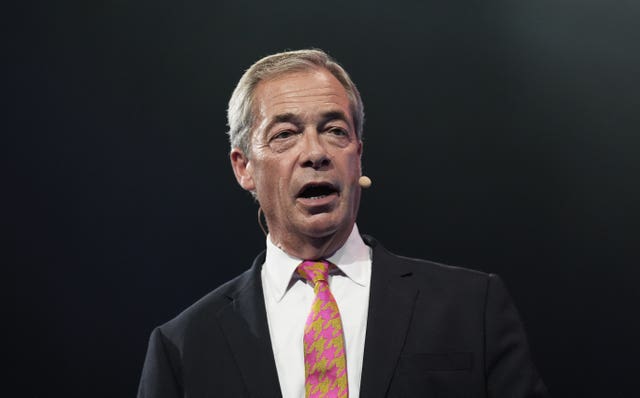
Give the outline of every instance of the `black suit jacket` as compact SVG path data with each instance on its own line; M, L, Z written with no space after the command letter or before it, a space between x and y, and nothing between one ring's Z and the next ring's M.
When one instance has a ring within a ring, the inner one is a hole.
M369 309L361 384L361 397L502 397L507 398L546 397L546 390L531 360L525 334L516 310L500 279L494 275L393 255L372 238L363 236L373 252ZM138 398L277 397L281 395L269 334L260 273L264 258L264 251L248 271L213 291L169 322L155 329L151 336L138 393Z

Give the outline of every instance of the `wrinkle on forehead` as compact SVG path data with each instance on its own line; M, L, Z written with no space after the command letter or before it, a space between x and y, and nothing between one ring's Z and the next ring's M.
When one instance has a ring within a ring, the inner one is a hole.
M260 104L260 114L265 115L267 114L267 109L274 109L278 107L285 107L292 106L299 109L300 105L310 104L314 104L318 106L336 106L340 107L342 105L339 100L332 100L331 98L327 98L327 96L299 96L299 97L287 99L288 98L283 99L279 101L272 101L268 104L264 103ZM336 95L335 97L340 97Z
M296 113L302 115L313 113L323 108L323 113L338 110L343 111L352 118L351 104L346 90L338 80L330 72L323 69L288 73L277 77L261 81L254 91L254 113L257 117L254 126L265 127L274 115L288 113Z
M328 92L313 94L315 93L308 93L297 95L292 95L289 93L283 93L278 95L274 95L269 98L270 100L275 101L273 105L283 103L300 100L301 99L308 98L307 102L311 102L315 101L329 99L326 97L335 97L339 98L341 96L335 93L334 90L326 91ZM283 97L283 99L279 99Z
M305 96L308 94L296 95L296 93L303 92L311 91L314 95L323 95L332 93L335 91L335 87L327 81L327 85L322 87L301 87L292 83L287 84L283 84L281 87L286 91L280 94L272 95L272 97L276 98L282 96L292 96L296 97ZM286 86L295 86L290 88ZM321 92L319 93L313 93L315 92Z
M298 102L302 100L306 102L340 103L341 95L335 91L335 87L328 86L323 88L303 88L282 92L282 90L276 90L279 92L273 93L268 91L264 93L262 101L260 101L261 105L267 105L270 101L270 105L277 105L292 102Z

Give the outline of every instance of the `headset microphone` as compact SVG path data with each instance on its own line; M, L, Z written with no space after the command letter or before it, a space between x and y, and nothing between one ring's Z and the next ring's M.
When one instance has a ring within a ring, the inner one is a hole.
M368 177L363 175L359 178L358 183L360 186L360 187L365 189L369 188L372 184L372 180Z

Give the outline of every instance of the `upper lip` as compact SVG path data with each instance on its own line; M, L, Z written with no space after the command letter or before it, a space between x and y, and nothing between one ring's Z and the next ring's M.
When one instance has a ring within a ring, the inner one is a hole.
M296 197L301 197L306 190L314 188L318 188L330 191L339 192L339 189L337 185L331 182L327 181L312 181L314 182L309 182L303 185L298 191Z

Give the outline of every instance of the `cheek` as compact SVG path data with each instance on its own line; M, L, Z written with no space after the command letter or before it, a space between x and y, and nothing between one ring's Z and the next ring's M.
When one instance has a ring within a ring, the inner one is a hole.
M287 170L273 166L271 170L273 179L265 182L269 185L265 187L270 196L270 200L280 207L284 207L288 205L291 194L291 179Z
M282 201L287 195L287 190L288 186L285 179L286 178L280 177L279 178L276 185L275 183L273 189L276 190L275 194L276 194L279 200Z
M358 177L361 175L361 161L360 156L354 154L351 159L348 166L349 166L350 170L352 170L352 173Z

